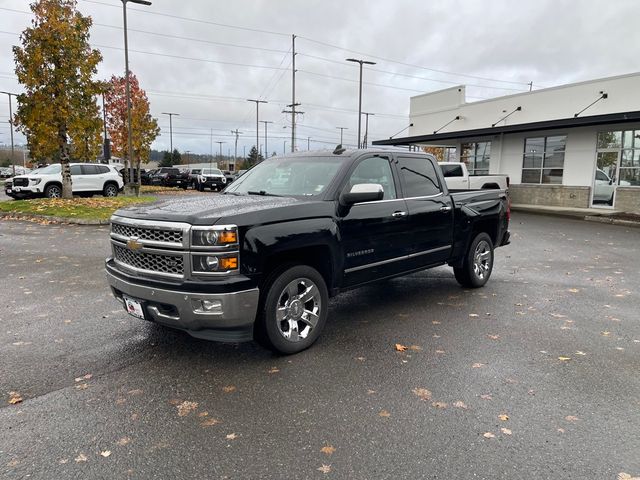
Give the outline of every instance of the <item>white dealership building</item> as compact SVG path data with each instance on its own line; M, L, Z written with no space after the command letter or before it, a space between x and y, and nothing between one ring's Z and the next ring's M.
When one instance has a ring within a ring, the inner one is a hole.
M640 73L635 73L565 85L468 103L465 96L465 86L460 86L412 97L410 101L410 125L407 137L375 141L374 145L403 145L447 147L455 160L465 162L472 173L500 173L510 175L512 203L585 208L591 207L619 211L640 212Z

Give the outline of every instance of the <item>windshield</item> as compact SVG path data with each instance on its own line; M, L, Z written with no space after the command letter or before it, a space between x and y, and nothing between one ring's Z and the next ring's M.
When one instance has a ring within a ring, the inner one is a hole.
M310 196L319 195L323 193L336 174L342 162L342 158L326 156L318 157L305 157L278 158L274 157L259 164L241 176L226 189L225 193L252 194L268 194L284 196Z
M48 166L37 170L37 175L44 174L56 174L61 172L61 165L59 164L53 164ZM34 173L36 172L32 172L30 173Z
M222 175L222 173L220 170L216 169L210 169L204 168L206 169L202 169L202 174L205 175Z

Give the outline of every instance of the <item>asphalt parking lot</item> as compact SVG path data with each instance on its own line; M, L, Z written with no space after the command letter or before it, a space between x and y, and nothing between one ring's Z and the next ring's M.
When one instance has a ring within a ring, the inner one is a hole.
M640 476L640 298L640 229L526 214L513 214L512 245L498 250L492 279L483 290L461 290L449 269L441 268L374 285L339 296L331 302L328 326L315 347L295 356L277 357L252 343L235 345L206 342L129 317L109 294L102 270L102 260L109 254L108 228L0 222L0 269L2 273L0 351L2 366L0 378L0 473L3 478L267 478L624 479ZM409 348L397 352L395 343Z

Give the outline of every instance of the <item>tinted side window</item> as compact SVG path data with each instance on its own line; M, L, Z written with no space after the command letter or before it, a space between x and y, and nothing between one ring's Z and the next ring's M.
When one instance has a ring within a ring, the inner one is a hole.
M445 178L450 177L462 177L463 175L462 167L459 165L441 165L441 170L442 168L443 175Z
M384 192L383 200L393 199L397 198L393 178L392 171L388 159L381 157L372 157L364 160L359 163L351 175L347 187L347 192L354 184L378 184L382 185Z
M70 167L70 171L71 175L80 175L82 174L80 165L71 165Z
M99 173L98 171L98 167L95 165L82 165L82 171L84 175L94 175Z
M98 171L101 174L109 173L110 171L109 167L103 165L99 165L98 167L97 165Z
M403 182L403 189L405 198L435 195L441 192L437 175L433 165L427 158L413 157L399 157L398 164Z

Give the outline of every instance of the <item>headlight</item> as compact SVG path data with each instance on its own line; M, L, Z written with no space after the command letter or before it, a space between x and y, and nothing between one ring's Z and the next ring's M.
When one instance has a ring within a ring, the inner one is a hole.
M34 185L38 185L43 180L40 178L30 178L29 180L31 183L32 181Z
M222 183L226 183L227 179L226 181L226 177L223 177L222 179Z
M194 273L223 273L238 270L238 254L228 255L216 255L212 254L204 255L193 255L193 269Z
M205 247L226 246L236 244L238 243L237 227L231 226L232 227L204 228L199 228L195 227L192 231L191 244L195 247Z

